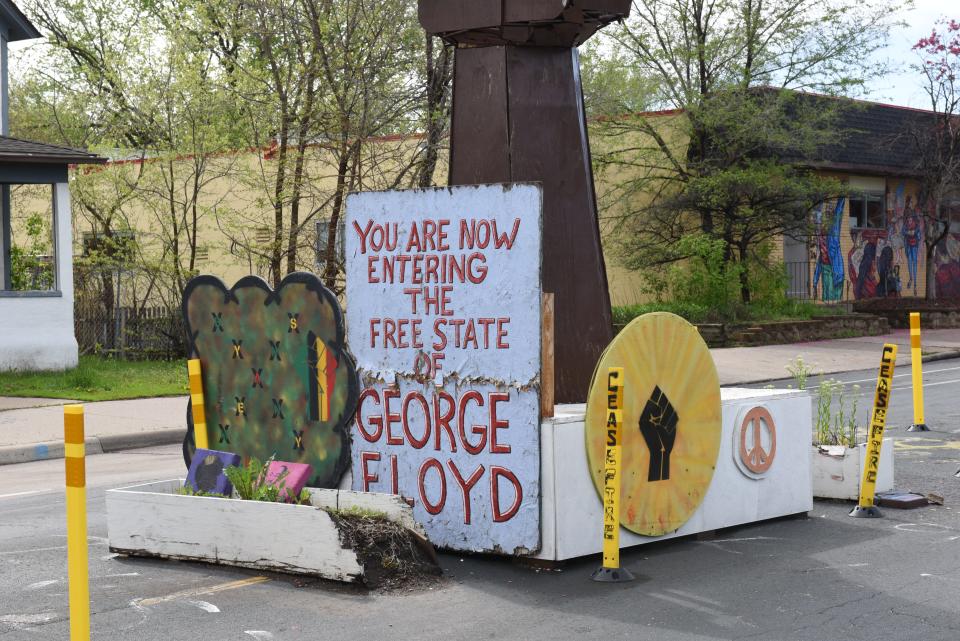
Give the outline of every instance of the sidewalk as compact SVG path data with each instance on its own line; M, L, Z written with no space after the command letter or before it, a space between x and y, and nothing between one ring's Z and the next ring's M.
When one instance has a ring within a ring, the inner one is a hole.
M86 453L93 454L182 442L185 434L187 397L171 397L85 403ZM0 465L63 457L63 405L71 402L66 400L35 399L0 397Z
M909 330L899 330L889 335L771 346L711 349L718 370L721 384L727 386L778 380L790 377L784 366L799 355L813 368L814 374L877 369L884 342L899 344L898 367L911 364ZM85 403L87 452L91 454L182 442L185 433L187 396L90 403ZM71 401L0 397L0 465L63 457L63 418L61 406ZM924 330L923 343L924 361L960 356L960 329Z
M880 336L851 338L782 345L712 349L721 384L725 386L772 381L791 377L785 366L799 355L809 365L813 367L813 374L828 374L878 368L883 343L896 343L899 347L897 362L898 369L911 364L910 335L909 330L904 329ZM960 356L960 328L922 331L922 351L925 362Z

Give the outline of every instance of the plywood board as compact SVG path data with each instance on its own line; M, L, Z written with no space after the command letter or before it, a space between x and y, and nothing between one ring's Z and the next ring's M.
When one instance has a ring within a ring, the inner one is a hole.
M413 501L415 516L436 545L459 550L524 554L539 548L539 391L541 367L541 189L533 184L512 184L355 194L348 199L346 250L347 267L348 337L364 385L353 433L353 490L399 494Z

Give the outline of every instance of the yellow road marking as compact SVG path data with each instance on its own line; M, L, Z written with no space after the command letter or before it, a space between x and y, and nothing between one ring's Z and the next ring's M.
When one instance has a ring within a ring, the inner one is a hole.
M263 576L257 576L245 579L202 588L198 588L176 592L165 596L145 599L136 599L131 603L135 606L150 606L173 601L184 598L217 593L241 588L270 581L270 578Z
M960 450L960 441L950 441L944 442L932 439L900 439L895 441L895 448L905 450L919 450L942 449L956 449Z

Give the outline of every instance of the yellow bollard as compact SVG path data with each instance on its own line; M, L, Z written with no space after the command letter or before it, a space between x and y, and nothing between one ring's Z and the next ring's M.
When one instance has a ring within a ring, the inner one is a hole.
M201 363L200 359L189 359L188 364L188 370L194 430L194 441L197 449L209 449L208 433L206 424Z
M84 409L82 405L66 405L64 409L64 436L66 491L69 603L71 641L90 641L90 602L89 589L85 465L84 426Z
M603 510L603 564L592 576L593 581L606 582L622 582L634 580L633 575L627 570L620 567L619 531L620 527L620 484L623 416L624 369L620 367L610 367L608 373L606 420L607 435L604 465L605 482L602 500Z
M924 403L922 369L921 330L920 313L910 313L911 350L912 362L912 377L914 422L907 430L912 432L930 431L924 420Z
M887 412L889 408L893 377L898 349L896 344L884 344L875 397L873 412L871 418L858 505L848 515L855 518L878 518L883 516L874 504L877 479Z

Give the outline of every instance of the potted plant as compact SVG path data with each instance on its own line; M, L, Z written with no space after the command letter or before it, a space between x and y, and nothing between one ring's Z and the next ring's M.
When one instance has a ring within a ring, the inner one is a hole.
M848 391L842 382L832 379L823 379L822 374L815 399L816 407L812 432L812 462L813 494L816 498L858 500L866 451L866 427L858 426L857 413L862 396L859 385L855 385ZM878 492L890 490L894 484L894 445L892 439L886 438L883 444L876 488ZM799 355L785 367L792 376L798 388L804 390L816 367L805 362Z

